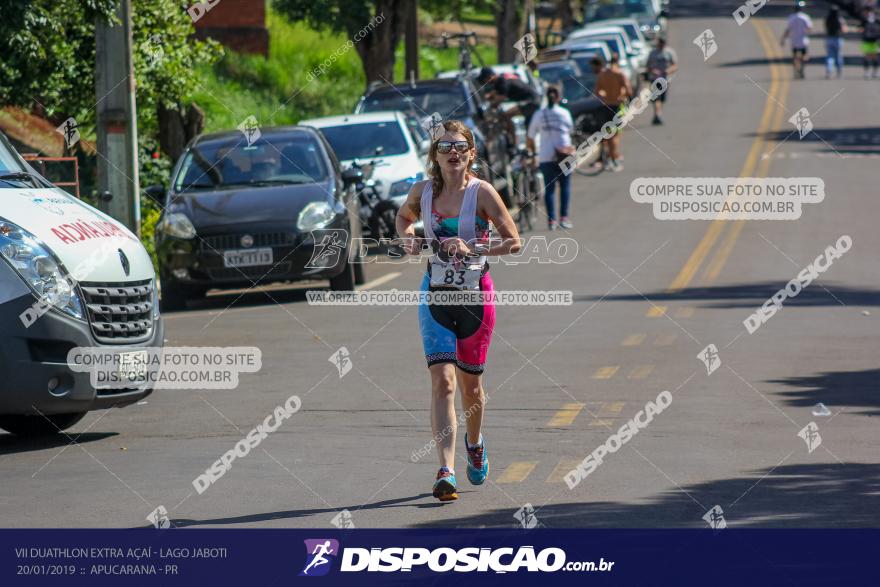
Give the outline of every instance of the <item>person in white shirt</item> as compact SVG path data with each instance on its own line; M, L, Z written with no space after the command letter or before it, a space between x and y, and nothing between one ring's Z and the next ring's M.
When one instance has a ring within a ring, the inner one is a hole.
M549 225L549 230L556 230L557 226L555 203L555 188L558 183L560 190L560 213L558 226L568 230L573 227L568 215L570 195L570 176L562 171L560 161L576 151L570 140L574 125L570 112L560 105L561 95L559 87L551 85L546 91L548 106L542 108L533 115L528 130L527 146L530 150L535 151L535 139L540 133L540 149L538 153L539 168L543 176L545 188L545 202Z
M781 40L781 45L784 46L787 38L790 39L792 48L794 73L796 78L804 78L804 66L808 59L809 34L812 30L813 24L810 18L804 11L805 2L802 0L795 1L794 12L788 19L786 28Z

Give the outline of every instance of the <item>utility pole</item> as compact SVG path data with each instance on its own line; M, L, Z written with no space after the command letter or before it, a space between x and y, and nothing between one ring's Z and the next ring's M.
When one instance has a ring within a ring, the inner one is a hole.
M410 6L406 16L405 31L405 81L414 80L419 80L419 50L418 27L418 0L411 0Z
M126 225L132 231L139 235L140 220L135 83L132 58L132 35L131 0L119 0L116 12L117 23L110 24L101 22L96 22L96 95L99 205L102 210Z

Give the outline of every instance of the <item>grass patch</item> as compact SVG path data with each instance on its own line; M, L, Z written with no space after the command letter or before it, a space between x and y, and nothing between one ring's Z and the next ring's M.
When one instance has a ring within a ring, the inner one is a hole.
M270 50L268 58L239 54L227 49L225 56L213 66L200 69L197 73L199 88L191 97L206 111L206 132L234 129L248 116L254 115L262 126L294 124L303 119L351 112L366 86L361 62L355 48L336 52L347 43L346 36L316 32L302 23L292 23L270 10L267 14L267 25L270 35ZM421 78L432 78L441 71L458 69L458 50L454 48L445 49L422 45L420 52ZM395 81L404 80L404 51L402 43L396 52ZM481 44L476 50L487 64L496 63L495 47ZM310 81L309 72L329 58L334 61L325 73Z

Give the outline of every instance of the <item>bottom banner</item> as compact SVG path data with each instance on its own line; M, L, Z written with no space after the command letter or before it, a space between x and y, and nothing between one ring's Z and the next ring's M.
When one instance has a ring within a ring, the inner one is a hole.
M160 585L164 587L202 585L372 585L439 584L444 580L485 585L690 585L793 585L876 584L874 564L880 539L880 530L759 529L687 530L602 530L584 529L480 530L474 529L402 530L173 529L112 530L0 530L0 585Z

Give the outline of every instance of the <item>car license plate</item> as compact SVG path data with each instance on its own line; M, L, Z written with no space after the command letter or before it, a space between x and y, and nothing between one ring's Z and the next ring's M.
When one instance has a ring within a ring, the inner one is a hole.
M270 265L273 261L273 248L260 248L258 249L252 249L230 250L224 251L224 266L228 268L237 267L244 267L264 265Z
M146 382L147 372L148 351L144 350L130 352L118 353L118 381L127 384L133 384Z

